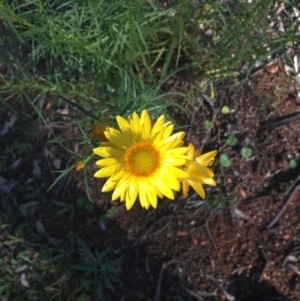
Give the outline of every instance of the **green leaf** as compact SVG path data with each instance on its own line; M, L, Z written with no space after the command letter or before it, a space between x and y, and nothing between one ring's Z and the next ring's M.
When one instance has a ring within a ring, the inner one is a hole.
M230 108L227 106L223 106L221 110L221 113L226 115L227 114L231 113L230 112Z
M204 124L205 129L209 130L213 128L213 123L211 121L207 120L206 121L205 119Z
M296 168L297 166L297 161L295 159L291 159L289 162L288 167L291 168Z
M250 148L246 147L242 147L241 152L242 157L245 158L249 158L252 154L252 150Z
M236 136L231 134L230 136L229 134L227 141L226 139L227 144L231 146L235 146L237 143L237 138Z
M228 156L227 154L221 154L219 158L220 163L223 168L226 168L231 166L231 161Z

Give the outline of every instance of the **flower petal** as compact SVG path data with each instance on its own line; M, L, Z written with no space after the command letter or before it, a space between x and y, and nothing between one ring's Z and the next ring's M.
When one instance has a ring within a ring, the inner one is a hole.
M173 174L176 178L181 180L184 179L188 178L189 176L189 174L185 171L179 168L171 166L168 167L168 172L173 173Z
M103 192L107 192L113 189L114 189L114 187L118 185L119 180L122 178L126 178L126 173L122 169L115 173L110 177L109 178L104 185L102 189Z
M96 165L97 167L108 166L114 165L119 163L118 160L117 160L114 158L105 158L107 159L103 159L96 161Z
M151 138L153 138L159 133L162 131L165 123L165 119L164 115L161 115L157 120L153 126L151 133Z
M146 186L142 181L139 185L139 197L140 203L143 208L148 209L150 207L150 203L148 199L147 192L147 188Z
M143 140L148 140L150 138L151 132L151 120L149 115L147 111L145 109L142 113L141 118L141 133Z
M174 193L172 189L170 187L160 180L158 180L155 182L155 186L158 191L163 195L172 200L174 200Z
M187 198L189 189L189 185L190 187L188 180L183 180L182 183L182 188L183 198Z
M192 181L189 181L189 183L191 186L196 192L200 197L204 199L205 197L205 192L201 183L196 183Z
M126 197L125 195L126 203L126 209L129 210L132 208L135 202L137 197L138 191L137 187L131 183L129 183L129 186L127 190L126 191Z
M211 166L213 163L215 159L215 157L217 154L217 150L213 150L213 151L208 152L201 155L197 157L196 156L196 161L201 164L207 166Z
M124 200L126 198L124 197L128 188L129 183L128 179L126 179L122 178L118 183L116 186L112 195L112 200L116 200L117 198L121 198L121 200Z
M187 171L191 180L197 182L203 182L208 178L212 178L214 175L214 173L207 167L203 165L199 164L195 162L193 162L189 164Z
M122 117L118 115L116 118L117 120L117 122L121 131L123 132L125 131L129 131L130 129L130 125L128 121Z
M204 180L203 179L203 183L208 185L211 186L216 186L216 183L214 179L212 178L208 178Z
M93 151L95 154L101 157L107 157L111 154L110 153L111 148L109 147L96 147L98 148L94 148Z
M96 172L94 175L94 177L98 178L109 177L118 171L118 165L112 165L114 166L104 167Z
M148 201L152 207L156 209L157 207L157 196L155 192L156 191L150 190L146 192L147 197Z

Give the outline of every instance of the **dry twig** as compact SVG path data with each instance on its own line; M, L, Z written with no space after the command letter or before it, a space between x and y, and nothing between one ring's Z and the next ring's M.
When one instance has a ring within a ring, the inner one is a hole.
M281 209L269 224L266 228L269 229L273 227L278 221L284 213L290 203L291 202L298 191L299 190L298 187L300 183L300 173L289 188L284 195L286 197L286 201L284 205Z

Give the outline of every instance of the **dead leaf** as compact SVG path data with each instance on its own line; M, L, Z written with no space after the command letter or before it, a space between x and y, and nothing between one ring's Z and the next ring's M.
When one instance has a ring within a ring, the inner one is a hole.
M26 274L23 272L20 277L20 281L22 286L28 288L30 287L29 282L27 280Z

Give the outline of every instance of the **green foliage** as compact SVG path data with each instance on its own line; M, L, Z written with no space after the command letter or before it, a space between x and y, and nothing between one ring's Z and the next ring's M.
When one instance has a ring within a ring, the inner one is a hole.
M246 147L242 147L241 152L242 158L246 158L245 159L250 157L252 154L252 150L250 148Z
M91 250L87 244L81 239L77 238L78 245L80 257L80 262L75 264L71 264L68 268L68 272L72 274L74 278L79 279L78 289L74 291L74 295L78 292L83 292L88 293L92 291L96 293L95 294L100 300L104 300L104 289L114 290L114 284L120 271L120 262L121 258L113 259L109 259L110 249L106 249L100 251L96 249L95 251Z
M297 166L297 161L295 159L291 159L288 164L289 168L296 168Z
M110 109L114 112L125 114L126 110L141 109L130 103L145 91L153 89L154 69L164 55L168 58L163 65L164 74L169 69L170 59L178 44L180 32L174 30L179 27L178 22L183 22L173 9L165 10L149 1L79 1L28 1L22 4L16 0L2 6L0 17L6 33L0 42L5 59L10 65L11 71L3 78L2 91L14 91L20 95L31 89L53 92L63 95L70 95L77 100L73 104L94 112L100 112L95 117L101 116L101 112ZM150 101L155 104L155 98L151 97ZM139 101L143 103L141 97Z
M216 213L221 212L225 210L230 208L237 200L233 195L226 195L225 193L221 193L211 198L205 202L205 205L209 211L212 211Z
M46 193L48 180L31 174L34 161L40 160L38 137L33 138L29 135L31 131L24 131L21 120L17 119L23 134L20 139L9 139L17 136L18 127L14 127L6 138L5 149L3 160L8 168L4 168L0 178L1 182L0 223L0 299L6 301L30 301L35 300L39 301L88 300L102 299L104 292L113 290L120 271L121 258L114 256L108 244L104 244L103 249L99 249L84 237L80 238L79 234L67 236L63 240L50 236L48 232L52 225L44 225L44 221L52 223L53 215L63 228L77 222L75 218L79 211L85 218L81 218L81 228L96 227L91 223L94 212L94 206L87 198L76 194L71 198L59 194L55 202L53 195ZM52 213L47 211L49 205L53 207ZM27 123L28 129L32 129Z
M30 301L34 300L41 301L53 300L57 301L70 300L78 300L95 296L100 300L104 300L104 294L105 290L113 291L120 272L121 257L113 258L112 253L110 249L100 250L96 248L92 249L84 240L79 237L72 238L73 242L77 242L71 249L65 244L58 244L44 248L39 248L41 241L36 245L18 235L18 231L12 231L1 219L0 230L3 236L1 244L0 255L0 290L1 300L8 301ZM20 224L18 228L26 226L24 224Z
M206 121L205 119L204 124L205 129L210 130L213 128L213 123L211 121L207 120Z
M211 0L205 3L188 0L181 1L167 9L150 1L110 1L106 0L96 1L91 0L81 1L42 1L34 0L23 2L13 0L1 5L0 12L3 33L0 43L2 60L9 69L7 73L1 76L1 90L8 92L16 98L23 99L25 94L33 90L37 91L35 104L41 103L45 93L53 93L65 96L69 100L74 99L73 104L97 113L94 117L99 118L107 113L107 108L114 113L124 114L128 111L139 110L145 107L158 106L162 103L155 98L160 92L161 84L178 69L187 68L195 68L210 77L231 76L243 66L249 72L259 62L269 59L272 55L284 53L289 44L297 40L297 30L296 21L291 14L293 6L298 4L291 0L288 7L283 9L285 34L275 26L271 29L269 16L275 16L274 2L270 0L247 3L243 1L223 2ZM157 95L147 95L150 90L156 90Z
M234 135L230 134L227 139L226 141L228 145L233 146L235 146L237 143L237 137Z
M297 3L293 0L281 12L284 16L285 34L275 26L270 28L270 17L275 17L274 4L271 0L246 3L244 1L226 2L211 0L205 2L188 0L180 1L166 8L152 1L124 1L92 0L80 1L70 0L64 1L36 0L26 1L12 0L0 5L0 16L3 32L0 42L1 58L8 71L0 75L0 86L5 106L11 106L10 100L28 103L35 109L41 119L47 123L41 112L48 94L58 98L58 102L68 104L73 121L85 131L94 119L101 120L106 116L124 115L147 108L156 116L165 111L167 107L174 104L170 99L170 93L163 93L161 87L172 75L183 69L193 69L198 71L210 80L214 78L234 76L242 68L248 72L258 64L274 55L281 55L290 44L297 40L297 27L292 12ZM223 106L222 112L227 115L229 107ZM205 126L210 129L209 120Z
M273 0L245 2L247 1L222 1L211 0L204 2L194 3L194 14L191 19L191 32L187 37L188 41L187 45L192 45L187 50L191 57L193 64L197 65L200 69L205 68L204 72L215 77L233 77L243 66L246 74L249 74L258 63L268 60L274 55L284 54L290 43L297 41L297 19L292 17L293 12L293 8L297 9L297 1L290 1L283 8L281 16L286 33L280 30L279 23L270 27L270 20L279 20ZM195 56L195 49L199 56L199 61ZM203 66L209 65L208 69Z
M225 154L221 154L219 158L219 161L222 168L227 168L231 166L231 161L228 156L228 155L224 153Z
M225 115L229 114L230 112L230 108L227 106L223 106L221 109L221 113Z

